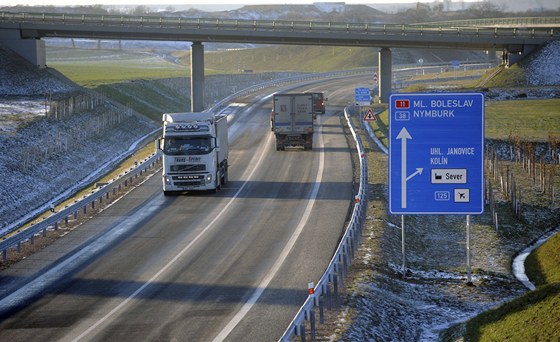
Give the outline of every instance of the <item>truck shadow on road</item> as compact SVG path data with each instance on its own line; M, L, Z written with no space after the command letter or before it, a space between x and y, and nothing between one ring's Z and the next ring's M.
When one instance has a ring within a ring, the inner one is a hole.
M302 183L294 182L252 181L244 182L242 181L229 181L222 189L216 193L201 191L193 191L181 193L180 196L204 197L229 198L234 197L245 199L275 199L284 200L288 199L305 200L310 199L311 194L316 183L314 182L306 182ZM333 182L328 181L321 182L315 200L335 200L340 201L349 200L353 200L353 196L352 183L342 182Z

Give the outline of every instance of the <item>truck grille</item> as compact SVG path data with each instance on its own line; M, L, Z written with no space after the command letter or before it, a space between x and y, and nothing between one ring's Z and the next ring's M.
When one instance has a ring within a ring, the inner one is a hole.
M191 186L204 185L205 183L205 179L204 175L178 175L176 176L172 176L173 182L175 186Z
M204 164L195 164L193 165L171 165L170 167L170 171L173 172L202 172L206 171L206 165Z

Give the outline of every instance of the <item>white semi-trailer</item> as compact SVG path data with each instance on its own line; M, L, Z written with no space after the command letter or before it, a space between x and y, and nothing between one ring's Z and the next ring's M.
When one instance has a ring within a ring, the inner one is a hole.
M190 113L171 113L163 114L163 136L158 142L158 147L163 153L163 191L165 195L171 195L190 190L207 190L216 191L228 181L228 133L227 116L214 114L209 112L192 112Z
M295 93L293 94L275 94L273 97L273 108L271 114L271 128L275 135L276 139L276 150L283 150L287 147L293 147L300 146L307 150L311 150L313 143L313 134L314 120L315 116L313 95L310 93Z

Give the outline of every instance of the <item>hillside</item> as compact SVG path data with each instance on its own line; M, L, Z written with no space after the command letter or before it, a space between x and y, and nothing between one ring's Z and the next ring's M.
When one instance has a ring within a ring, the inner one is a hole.
M2 66L0 70L0 150L0 173L2 177L0 184L0 232L16 219L25 215L88 176L110 160L127 151L131 144L140 137L154 130L158 126L132 111L104 99L81 88L59 75L53 70L40 70L10 51L0 46L0 59Z
M523 60L509 68L504 68L490 80L484 83L484 87L534 87L556 85L560 85L560 41L553 41L544 46L537 52L529 56Z
M378 48L342 47L333 47L281 45L246 49L241 49L210 52L205 55L205 66L208 71L228 73L249 70L256 72L293 71L306 72L322 72L360 68L370 68L378 65ZM416 65L418 60L422 60L424 64L448 62L455 60L459 60L463 62L487 62L487 56L482 52L433 49L429 50L415 49L393 49L393 65ZM190 64L190 52L178 52L173 55L178 57L181 63L186 65Z

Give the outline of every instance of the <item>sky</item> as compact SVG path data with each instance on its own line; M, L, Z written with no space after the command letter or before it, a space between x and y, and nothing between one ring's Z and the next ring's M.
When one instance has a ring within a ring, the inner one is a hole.
M311 4L315 2L344 2L347 4L374 4L397 3L415 3L419 0L360 0L324 1L302 0L212 0L201 0L195 1L173 0L84 0L2 0L0 5L6 6L25 5L38 5L73 6L98 4L103 5L144 5L157 4L161 6L162 4L177 5L193 5L194 8L197 4L210 5L223 5L227 9L234 7L242 7L243 5L256 4ZM435 0L424 0L423 2L432 2ZM465 0L466 3L474 0Z

